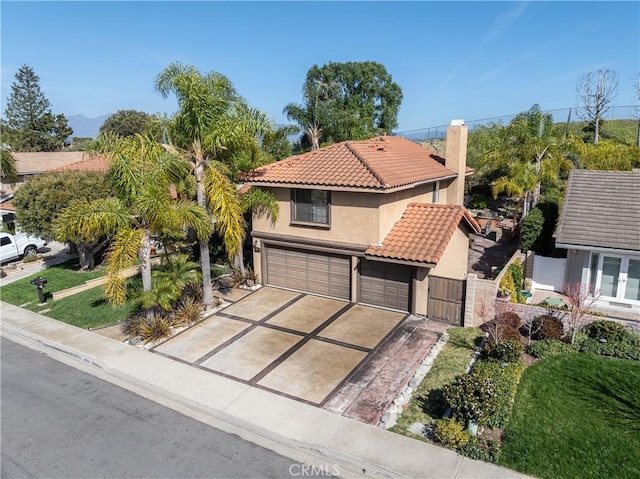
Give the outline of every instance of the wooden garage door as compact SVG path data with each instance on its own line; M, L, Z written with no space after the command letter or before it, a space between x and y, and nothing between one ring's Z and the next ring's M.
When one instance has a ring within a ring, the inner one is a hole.
M370 261L363 259L360 264L360 272L359 301L363 303L404 311L410 311L410 299L411 283L413 275L413 268L409 266Z
M277 286L349 300L350 296L350 257L275 246L266 246L266 268L267 272L266 279L267 284Z

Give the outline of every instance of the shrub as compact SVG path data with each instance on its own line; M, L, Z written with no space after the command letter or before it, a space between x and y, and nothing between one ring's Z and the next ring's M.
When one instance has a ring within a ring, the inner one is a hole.
M580 343L580 352L589 353L626 359L636 360L640 360L640 335L628 333L626 333L624 338L620 341L602 342L596 339L588 337Z
M470 437L464 430L464 426L452 418L445 418L436 421L435 428L435 436L436 440L449 447L457 449L463 446L469 442Z
M478 437L472 437L465 445L459 448L459 452L463 455L472 459L495 463L498 461L501 448L500 441L494 440L489 440Z
M518 384L525 368L524 364L521 361L509 363L504 365L496 362L484 361L478 361L471 373L475 375L482 381L490 381L493 386L493 393L487 405L489 415L486 425L492 427L504 427L508 421L511 411Z
M476 421L479 425L483 425L487 423L492 412L491 405L491 401L495 393L493 382L485 378L480 378L477 374L469 373L469 374L458 376L451 384L444 386L442 390L445 401L452 410L455 416L463 421L470 420Z
M515 313L508 311L503 313L498 314L495 319L486 322L480 326L481 330L489 334L489 345L495 345L508 340L519 341L520 335L517 330L521 322L521 318Z
M154 341L168 337L171 333L172 322L170 318L158 314L154 314L149 317L145 313L131 317L123 326L123 332L131 337L141 336L145 343Z
M527 351L529 354L539 359L544 359L548 357L571 353L576 351L574 347L571 345L555 339L544 339L528 346Z
M22 262L24 263L28 263L38 261L40 258L35 254L31 254L33 255L27 255L23 256Z
M177 306L173 316L174 320L174 324L179 325L185 324L190 325L194 324L202 320L203 304L200 302L190 297L184 297Z
M598 340L604 339L608 342L615 341L621 341L625 336L626 331L622 325L622 324L612 321L606 320L596 320L587 326L586 330L589 337Z
M490 357L501 362L514 362L519 360L523 351L522 343L518 340L517 341L511 340L507 340L491 347L489 354Z
M564 325L560 319L551 315L542 315L537 317L533 320L532 333L532 338L538 340L552 339L559 340L564 336Z
M479 361L469 374L457 377L455 381L443 388L443 395L446 402L453 412L455 416L463 420L471 419L476 421L480 426L503 427L506 423L510 414L517 386L525 366L520 362L511 363L504 365L495 362Z
M506 311L498 315L498 320L510 327L517 329L520 327L522 321L519 315L511 311Z

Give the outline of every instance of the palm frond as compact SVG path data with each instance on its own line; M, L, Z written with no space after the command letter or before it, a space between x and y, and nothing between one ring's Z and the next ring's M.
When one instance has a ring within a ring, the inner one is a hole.
M267 216L274 225L277 220L279 213L279 206L277 197L273 193L259 188L253 187L248 192L241 196L242 206L244 212L247 212L251 211L258 216Z
M205 190L209 206L215 222L215 227L224 239L225 247L230 258L233 257L241 246L245 234L244 223L244 218L240 201L239 196L233 184L222 174L214 168L208 166L205 169Z
M115 235L106 255L107 282L105 286L105 295L110 303L114 305L123 305L126 298L126 282L121 275L121 270L130 266L134 265L139 253L145 233L143 229L134 229L129 228L122 229Z
M64 242L70 241L74 242L79 241L92 242L103 236L109 236L115 234L119 229L129 227L135 219L118 198L102 198L93 201L81 200L73 201L59 214L54 223L55 239Z

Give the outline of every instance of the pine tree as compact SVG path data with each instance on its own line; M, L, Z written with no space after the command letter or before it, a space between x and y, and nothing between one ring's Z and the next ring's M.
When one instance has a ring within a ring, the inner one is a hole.
M73 131L68 125L66 117L62 114L52 115L50 107L50 103L41 90L38 77L30 66L24 64L15 75L16 80L12 85L5 112L5 118L2 122L3 142L9 145L15 151L48 151L59 150L65 146L66 138L70 136Z

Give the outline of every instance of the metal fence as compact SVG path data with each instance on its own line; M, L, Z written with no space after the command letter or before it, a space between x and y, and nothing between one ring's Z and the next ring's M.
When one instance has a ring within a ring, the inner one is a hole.
M401 136L414 141L426 141L445 138L448 125L440 125L421 129L409 130L393 133L394 136ZM584 108L573 107L567 108L543 111L544 114L551 114L555 123L582 121ZM604 117L605 120L618 119L629 119L638 118L640 111L640 107L632 105L625 106L612 106ZM498 123L505 125L509 124L519 113L510 115L467 121L465 123L470 131L472 131L480 126Z

